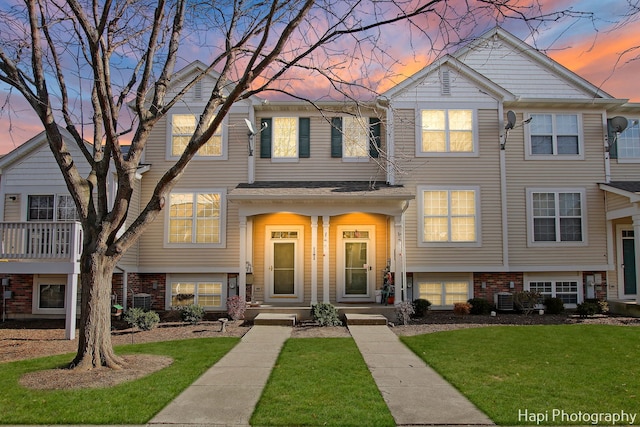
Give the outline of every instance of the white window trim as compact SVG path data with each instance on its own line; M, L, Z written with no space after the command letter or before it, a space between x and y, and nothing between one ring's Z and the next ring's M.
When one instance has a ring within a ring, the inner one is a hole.
M577 304L565 304L565 308L576 308L576 306L584 301L583 295L584 293L582 275L568 275L565 273L554 274L550 273L542 275L531 275L524 273L524 291L530 291L530 282L552 282L552 297L556 297L557 291L557 282L577 282ZM543 308L543 305L538 304L535 308Z
M587 205L586 190L583 188L551 188L546 187L542 188L526 188L527 230L527 247L573 247L588 246L587 232L588 228L587 213L588 212ZM581 197L582 225L582 241L578 242L569 241L565 242L560 241L548 242L538 242L534 241L534 226L533 203L533 193L580 193Z
M358 116L355 118L360 118L364 120L368 130L366 137L365 146L366 155L362 156L346 156L345 153L347 152L345 139L344 126L344 119L351 116L342 116L342 131L341 135L342 139L342 162L347 163L366 163L370 161L370 157L369 152L371 148L371 139L372 128L370 124L370 116Z
M65 276L57 276L37 275L37 274L33 276L33 287L32 310L32 314L52 315L65 314L66 312L67 295L66 294L68 290L67 277ZM63 308L40 308L40 293L39 289L41 284L50 284L61 285L65 287L65 294Z
M555 119L557 115L577 115L578 137L578 155L568 154L532 154L531 137L532 135L530 126L524 126L525 142L525 160L543 160L558 161L569 160L573 161L585 159L583 124L582 114L578 112L568 111L533 111L524 114L525 118L527 119L531 118L532 114L547 114L552 115L554 134L553 132L554 140L557 135L556 130Z
M415 149L416 157L475 157L479 156L479 128L477 108L463 108L445 107L434 105L429 105L425 104L417 106L416 113L416 142ZM422 150L422 110L440 110L444 111L455 110L470 110L472 113L472 135L472 141L473 147L471 152L426 152Z
M163 248L226 248L226 188L196 189L182 189L174 188L171 193L167 196L168 204L170 199L170 195L174 193L205 194L212 193L216 193L220 194L220 243L171 243L168 238L170 219L170 206L168 205L165 210L163 236Z
M640 157L626 157L620 158L620 149L619 144L620 143L616 142L617 148L616 146L617 152L617 157L615 160L619 163L640 163ZM635 126L640 126L640 117L629 117L625 116L629 123L628 127ZM640 143L640 141L637 142Z
M480 186L417 186L418 235L417 242L418 247L481 247L482 243L481 236L481 207L480 196L481 198ZM424 241L424 191L454 191L456 190L474 191L475 195L476 213L476 240L471 242L428 242Z
M172 138L173 134L172 123L173 114L182 115L191 114L195 116L197 121L201 115L186 109L175 109L166 116L166 146L165 159L168 161L174 161L179 159L179 156L174 156L172 153ZM193 156L192 161L213 161L228 160L228 133L227 129L228 125L228 116L226 116L220 125L222 139L221 156L205 156L197 154Z
M53 196L54 202L53 208L53 212L54 218L51 220L31 220L37 222L41 221L58 222L75 222L79 221L79 217L77 213L78 218L71 220L62 220L58 217L59 197L63 196L68 197L73 197L68 193L52 192L54 193L28 193L21 197L24 201L25 220L28 220L29 213L30 209L29 202L31 196L46 196L48 197Z
M264 131L271 131L271 156L270 161L273 163L295 163L299 162L300 158L300 149L299 145L300 137L300 118L303 116L287 115L283 115L279 116L275 116L271 117L272 129ZM296 119L296 157L280 157L276 156L275 152L276 148L275 139L275 133L276 127L275 123L276 119Z
M442 292L440 301L433 301L429 300L432 304L432 309L437 309L444 310L453 309L454 305L445 305L441 304L443 298L446 300L445 284L453 282L467 282L467 293L466 297L463 302L465 302L472 298L473 280L467 280L443 279L441 280L421 280L414 284L418 291L418 297L423 298L420 294L420 284L423 282L427 282L440 283Z
M222 283L221 290L221 306L202 306L207 310L211 311L212 310L226 309L227 289L227 281L228 279L226 274L215 274L211 275L197 274L168 274L166 282L165 303L165 309L167 310L176 309L172 305L172 284L176 282L185 282L197 284L200 283ZM198 303L197 298L197 287L194 296L194 300L196 304Z

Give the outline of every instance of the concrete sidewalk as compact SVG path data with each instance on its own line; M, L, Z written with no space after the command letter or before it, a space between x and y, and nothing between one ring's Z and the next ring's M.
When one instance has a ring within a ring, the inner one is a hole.
M350 325L349 329L397 425L448 425L495 425L492 421L451 385L405 346L393 332L386 326Z
M290 337L292 328L285 326L268 326L256 325L251 328L234 348L153 418L147 425L153 426L170 425L233 426L249 426L249 421L277 359L283 344Z

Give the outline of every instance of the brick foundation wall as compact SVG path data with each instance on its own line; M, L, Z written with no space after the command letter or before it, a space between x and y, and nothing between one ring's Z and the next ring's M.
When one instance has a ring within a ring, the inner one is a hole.
M474 273L474 297L479 298L483 298L492 303L494 302L494 295L501 292L519 292L523 290L524 286L524 282L523 273L515 273L491 272L489 273ZM513 288L511 288L511 282L513 282Z
M12 297L6 300L6 311L4 315L6 319L28 317L32 315L33 285L33 275L24 275L5 275L0 278L8 278L10 282L9 286L2 286L1 292L10 291L12 292ZM4 297L1 293L0 297Z

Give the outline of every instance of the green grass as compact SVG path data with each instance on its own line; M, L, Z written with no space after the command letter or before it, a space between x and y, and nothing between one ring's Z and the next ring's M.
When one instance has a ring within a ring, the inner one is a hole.
M570 414L585 413L618 413L622 411L640 418L638 403L640 399L640 328L602 325L553 325L555 326L496 327L462 330L401 338L408 346L456 387L499 425L536 424L524 416L524 412L547 414L546 425L571 424L592 424L588 421L564 422L560 416L553 418L554 410Z
M301 339L289 339L285 344L261 398L251 419L251 425L272 426L294 425L315 426L394 426L394 421L352 338L303 338Z
M19 377L28 372L54 368L62 366L71 360L72 356L64 355L0 364L0 424L144 424L235 345L238 338L206 338L121 346L115 348L118 354L153 354L170 356L175 360L171 366L141 379L109 388L97 389L49 391L30 390L22 387L18 384Z

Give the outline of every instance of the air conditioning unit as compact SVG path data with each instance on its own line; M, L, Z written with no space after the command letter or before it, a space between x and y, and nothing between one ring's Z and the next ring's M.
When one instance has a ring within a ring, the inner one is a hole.
M509 311L514 310L514 301L513 294L506 292L501 292L494 294L494 303L497 310L502 311Z

